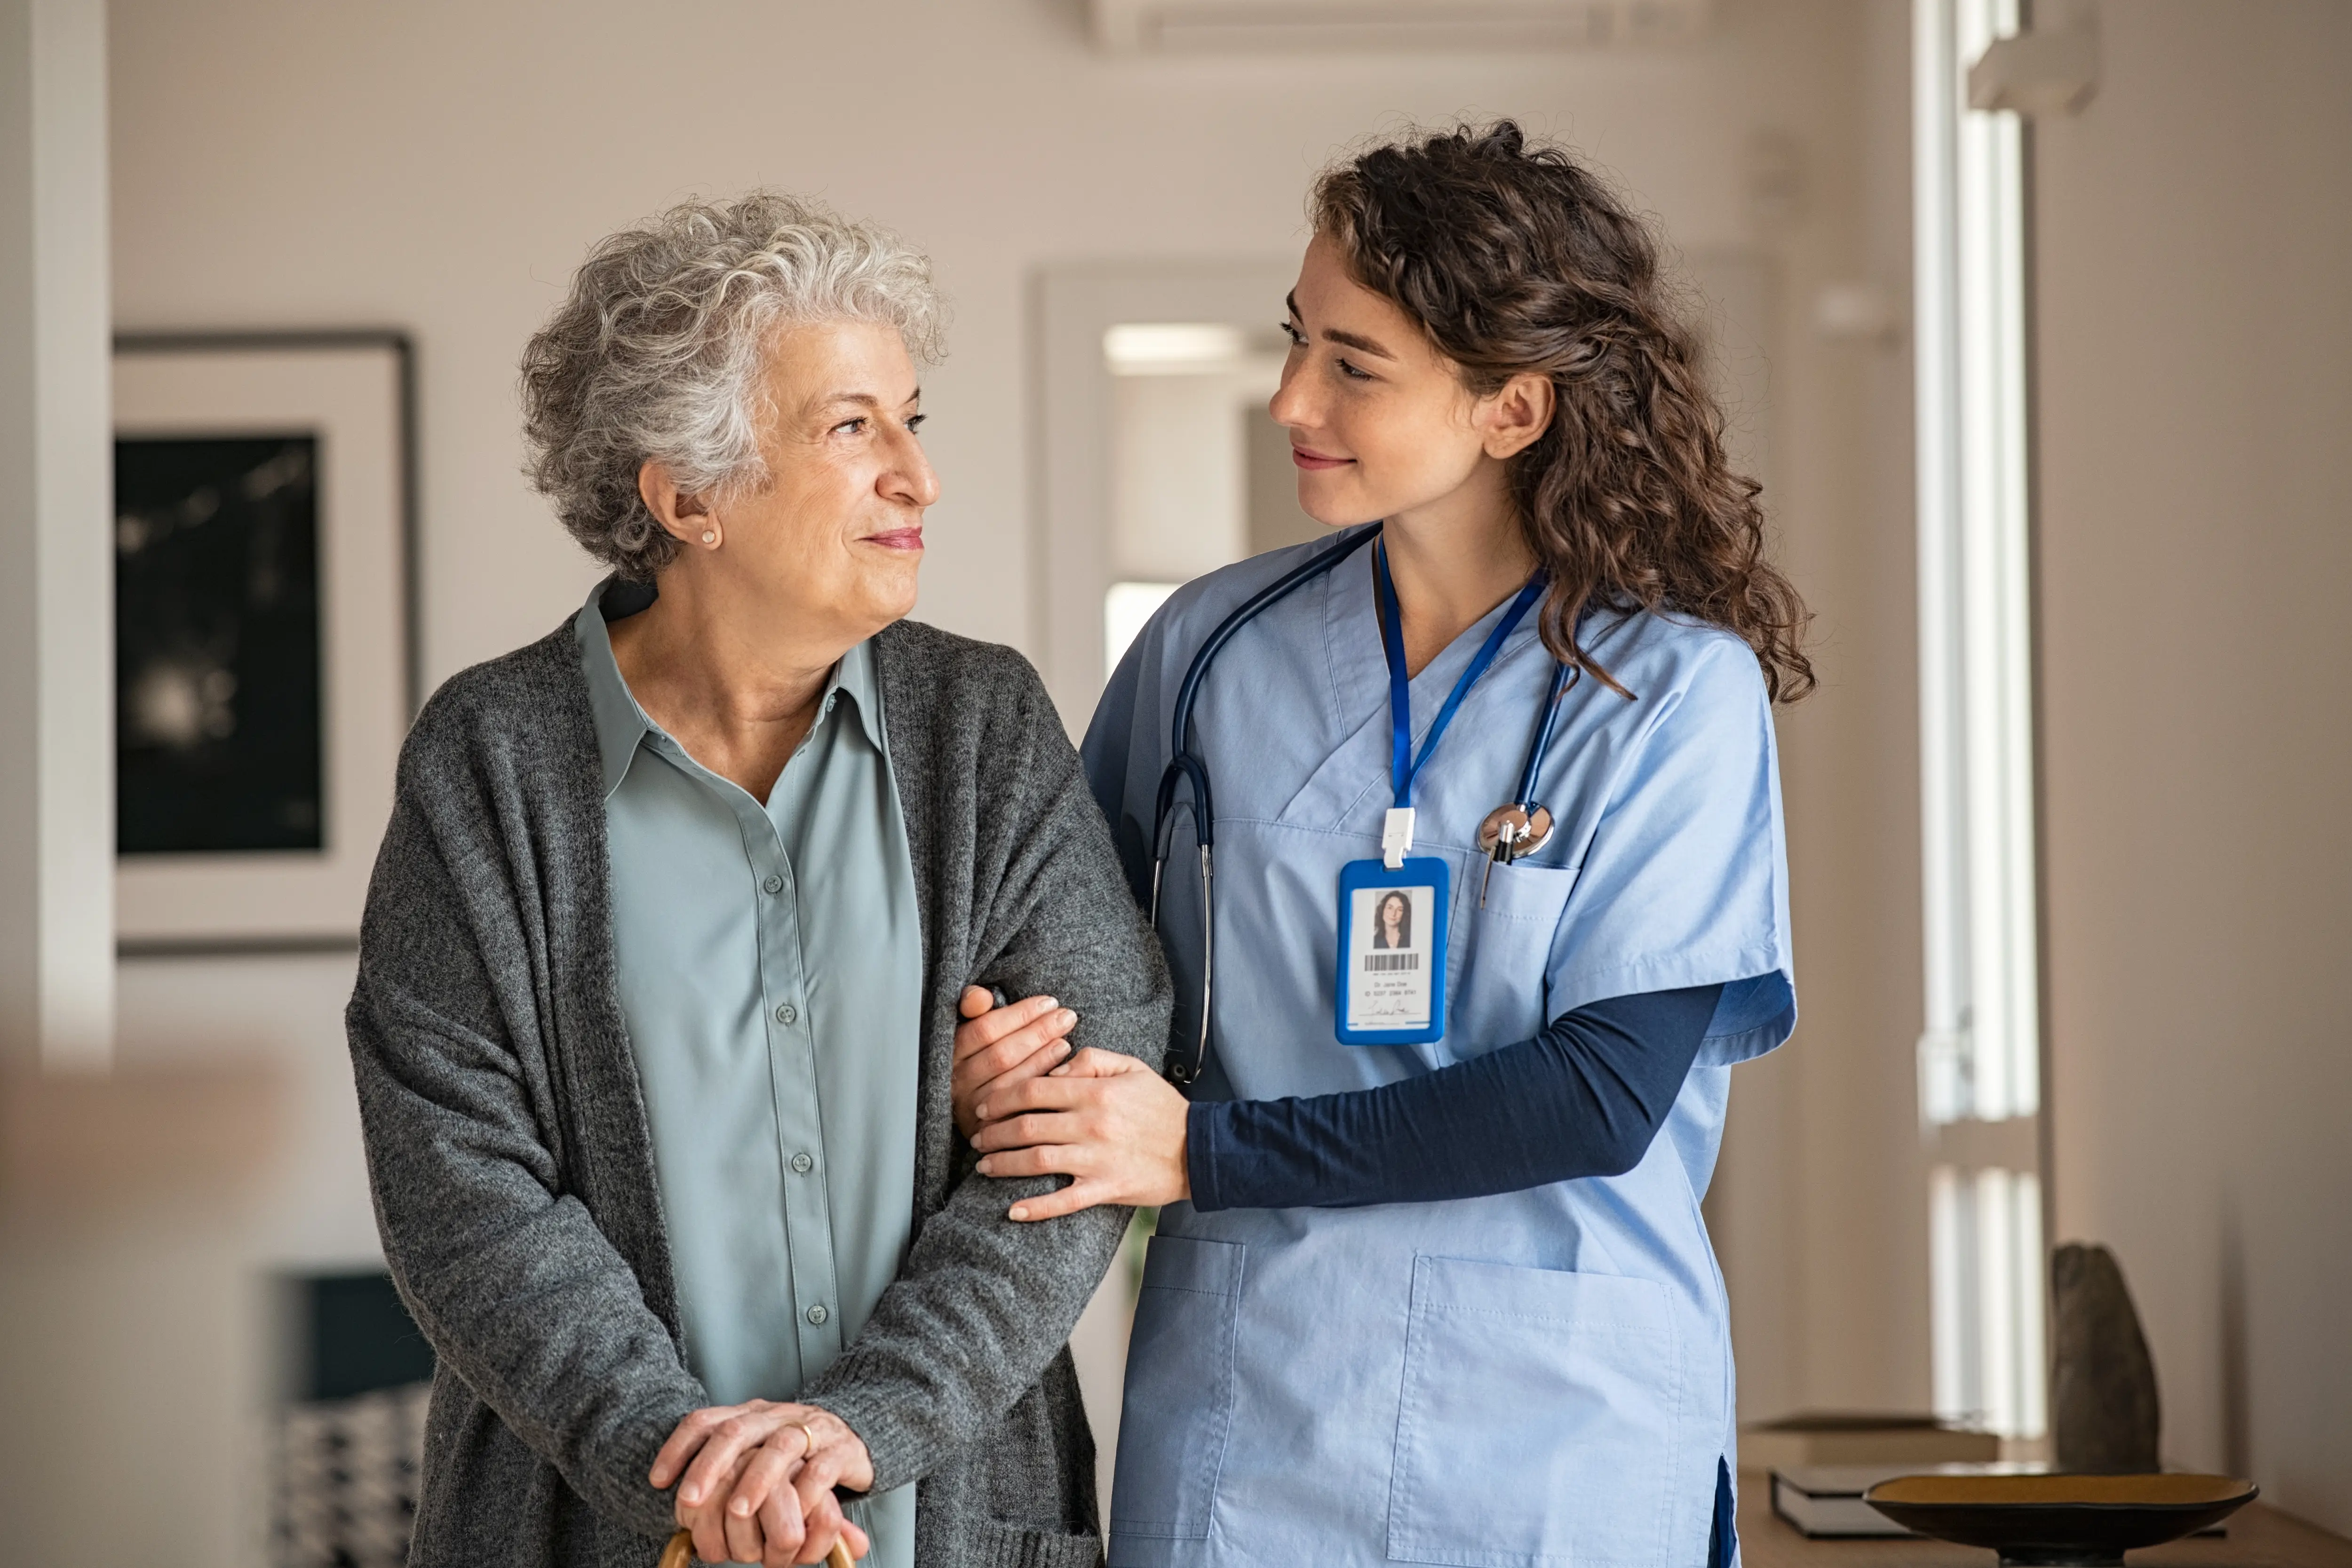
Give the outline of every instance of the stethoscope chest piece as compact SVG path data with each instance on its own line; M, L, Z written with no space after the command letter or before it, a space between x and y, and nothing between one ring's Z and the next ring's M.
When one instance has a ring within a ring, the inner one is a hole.
M1481 879L1479 909L1486 909L1492 870L1496 864L1507 865L1539 849L1550 836L1554 824L1549 810L1538 804L1531 812L1519 803L1496 808L1482 821L1478 834L1479 850L1487 857Z
M1480 851L1495 861L1507 865L1518 858L1536 852L1549 840L1554 822L1548 809L1538 805L1531 814L1521 805L1517 804L1497 807L1482 821L1477 834Z

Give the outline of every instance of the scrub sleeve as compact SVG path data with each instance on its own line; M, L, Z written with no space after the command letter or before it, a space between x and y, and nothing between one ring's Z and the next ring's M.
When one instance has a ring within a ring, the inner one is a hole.
M1192 1205L1202 1213L1234 1207L1341 1206L1487 1196L1586 1176L1622 1174L1640 1163L1683 1086L1723 990L1712 985L1609 999L1564 1015L1535 1037L1381 1088L1309 1098L1195 1102L1188 1114L1187 1158Z

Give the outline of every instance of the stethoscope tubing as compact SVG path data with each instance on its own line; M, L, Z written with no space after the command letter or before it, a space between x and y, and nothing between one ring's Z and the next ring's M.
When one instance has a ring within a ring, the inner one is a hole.
M1190 1083L1207 1064L1214 976L1213 813L1208 772L1204 761L1190 750L1187 740L1200 686L1216 653L1250 620L1304 584L1328 572L1381 532L1378 524L1310 558L1246 600L1219 623L1195 653L1180 685L1172 716L1171 760L1159 783L1155 810L1150 920L1157 931L1161 889L1177 805L1181 803L1193 823L1202 883L1203 942L1199 1035L1190 1059L1171 1056L1166 1075L1179 1086ZM1180 803L1176 796L1180 785L1190 785L1190 797Z
M1538 807L1535 794L1538 773L1551 741L1563 697L1577 673L1566 664L1558 664L1549 695L1539 713L1514 802L1532 813Z

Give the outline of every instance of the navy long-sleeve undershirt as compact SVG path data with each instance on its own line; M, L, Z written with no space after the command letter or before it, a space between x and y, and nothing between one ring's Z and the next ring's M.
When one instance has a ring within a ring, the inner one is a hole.
M1532 1038L1381 1088L1308 1098L1195 1102L1188 1110L1188 1167L1195 1208L1346 1206L1485 1196L1586 1176L1622 1174L1640 1163L1682 1087L1721 996L1721 984L1626 995L1587 1005L1560 1016Z

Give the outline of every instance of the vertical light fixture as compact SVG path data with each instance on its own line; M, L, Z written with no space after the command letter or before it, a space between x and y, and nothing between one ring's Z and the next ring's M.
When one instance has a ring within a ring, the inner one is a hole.
M2037 1436L2045 1425L2041 1200L2037 1159L2041 1047L2033 779L2023 132L2017 114L1967 107L1967 68L1996 40L2019 31L2019 0L1914 0L1914 154L1925 1021L1917 1048L1922 1123L1935 1163L1929 1188L1935 1398L1939 1412L2018 1436Z
M62 1071L101 1070L111 1063L114 1025L113 535L109 286L106 5L100 0L0 0L0 545L11 565L0 590L0 1066Z

